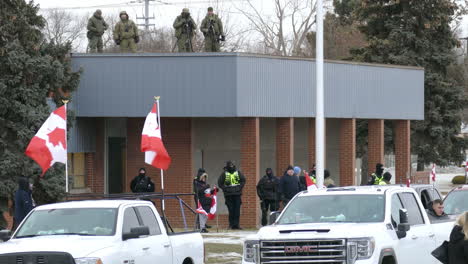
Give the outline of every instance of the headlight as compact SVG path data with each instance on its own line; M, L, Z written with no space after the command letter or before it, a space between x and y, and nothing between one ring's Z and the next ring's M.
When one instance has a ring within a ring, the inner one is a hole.
M373 254L374 249L375 245L375 241L374 238L357 238L355 239L349 239L347 244L348 254L348 263L353 263L357 260L369 259Z
M103 264L103 263L100 258L75 258L75 263L78 264Z
M252 262L257 263L258 251L259 245L259 241L257 240L246 240L244 243L244 260L247 262Z

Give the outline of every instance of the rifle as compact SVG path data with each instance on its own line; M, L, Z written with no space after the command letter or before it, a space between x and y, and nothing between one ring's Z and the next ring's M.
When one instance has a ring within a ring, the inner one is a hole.
M187 49L191 52L193 52L192 42L191 41L191 37L192 27L189 22L185 22L184 24L185 34L187 35L187 39L185 45L186 49Z
M219 43L219 38L217 37L216 36L214 28L214 20L211 20L210 18L209 22L210 20L209 24L210 22L209 31L208 30L209 34L210 35L212 36L212 44L213 50L216 49L216 47L215 49L217 43Z

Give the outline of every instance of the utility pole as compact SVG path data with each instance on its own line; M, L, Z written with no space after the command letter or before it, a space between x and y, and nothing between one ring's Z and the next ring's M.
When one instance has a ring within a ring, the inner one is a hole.
M144 16L142 17L137 17L137 19L142 19L144 20L144 24L138 24L138 26L143 26L145 27L145 31L148 32L150 26L154 26L156 24L150 24L150 19L154 19L155 18L154 15L151 17L149 17L149 2L152 1L156 1L154 0L144 0L145 5ZM141 0L137 2L140 2L141 4Z
M323 69L324 60L323 49L323 0L317 0L316 22L317 29L316 30L316 64L316 171L317 187L322 189L324 181L325 141L325 137L324 133L325 129L324 106L324 83L323 76L324 78Z

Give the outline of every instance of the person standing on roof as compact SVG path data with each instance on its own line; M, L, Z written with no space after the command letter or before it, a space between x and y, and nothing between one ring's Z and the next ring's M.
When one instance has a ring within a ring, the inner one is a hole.
M205 38L205 52L220 52L220 41L225 41L225 36L223 30L223 25L221 20L213 11L213 7L208 7L206 17L202 21L200 29L203 34Z
M120 46L120 51L124 53L129 52L135 53L138 50L136 45L139 41L138 29L135 23L131 20L130 20L128 15L126 11L123 11L119 13L120 20L115 26L113 33L113 37L116 44Z
M175 36L177 40L178 52L193 52L193 46L192 42L197 26L195 22L191 16L188 8L183 8L181 15L177 16L173 24L175 31Z
M102 11L99 9L97 9L91 18L89 18L87 26L88 33L87 31L88 45L88 50L91 54L97 52L102 53L103 51L103 43L102 36L107 29L108 29L108 25L104 20L102 16Z

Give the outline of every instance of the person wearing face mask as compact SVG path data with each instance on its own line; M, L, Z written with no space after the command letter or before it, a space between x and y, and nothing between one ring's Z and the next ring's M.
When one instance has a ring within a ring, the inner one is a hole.
M91 54L97 52L102 53L103 51L103 43L102 36L107 29L108 29L108 25L104 20L102 16L102 11L98 9L88 21L87 27L88 33L87 31L88 45L88 50Z
M129 52L135 53L137 50L136 44L140 41L139 36L138 29L136 25L133 21L129 19L127 12L123 11L119 13L120 21L116 25L114 29L113 36L115 43L120 46L120 51L124 53Z
M219 176L218 181L218 185L223 191L225 199L225 203L228 209L229 215L229 228L234 229L241 229L239 224L241 201L242 190L245 184L246 180L243 174L236 168L235 164L231 161L227 161L224 168L224 172Z
M379 163L377 163L375 173L372 173L368 180L368 185L380 185L380 184L383 180L384 167L383 164Z
M181 15L177 16L173 24L175 31L175 36L177 39L178 52L193 52L192 40L195 34L195 30L198 28L191 16L188 8L183 8Z
M155 188L155 186L150 177L146 176L146 172L145 168L140 168L139 173L131 182L131 190L133 193L154 192Z
M263 227L268 224L267 218L268 216L268 210L271 212L277 211L279 208L278 197L278 191L279 179L273 174L273 170L270 168L266 168L266 174L261 178L256 187L257 189L257 194L261 202L262 218L261 223Z

